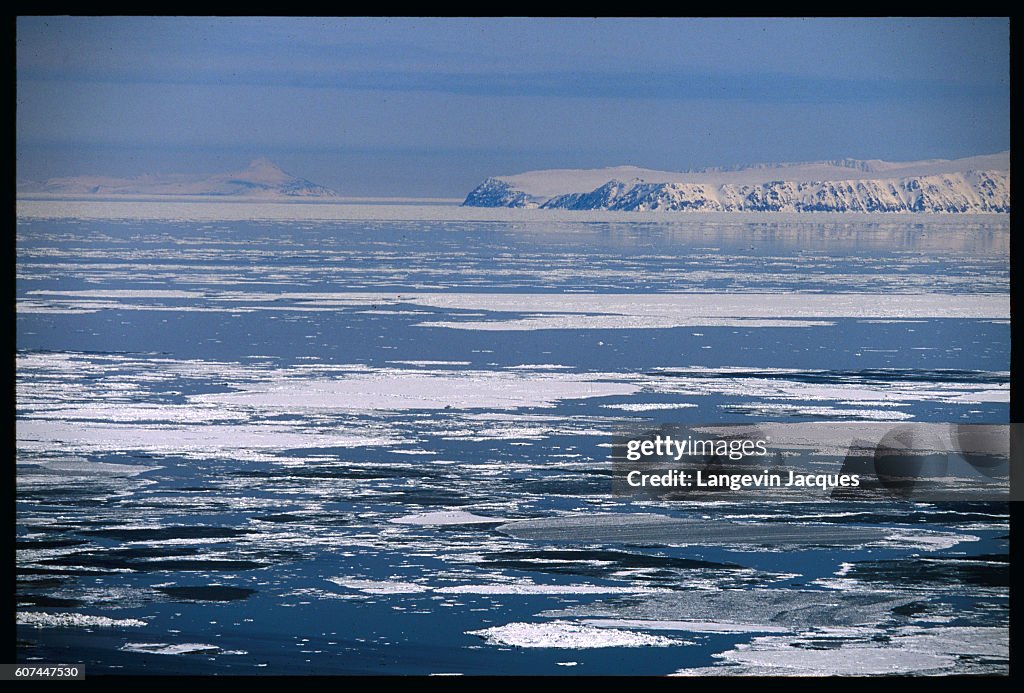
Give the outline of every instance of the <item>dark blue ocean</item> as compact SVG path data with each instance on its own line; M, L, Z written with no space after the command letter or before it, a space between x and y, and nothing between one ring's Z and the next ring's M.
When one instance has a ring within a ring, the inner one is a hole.
M1008 222L998 217L918 221L916 217L706 220L681 213L656 222L407 220L177 221L22 217L17 226L17 574L19 662L79 662L92 674L908 674L1008 672L1008 505L999 501L829 500L784 503L763 492L742 500L640 500L612 495L608 447L615 430L639 423L870 422L877 425L1007 423L1010 355ZM836 541L729 540L706 536L592 534L611 515L623 528L649 517L832 530Z

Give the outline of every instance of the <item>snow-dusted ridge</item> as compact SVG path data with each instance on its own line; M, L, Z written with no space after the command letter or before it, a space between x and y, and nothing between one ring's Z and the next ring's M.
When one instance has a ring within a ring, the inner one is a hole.
M893 162L848 159L822 162L754 165L732 169L709 169L687 172L667 172L628 166L583 170L564 169L537 171L489 178L467 195L463 206L625 211L678 210L698 211L865 212L1009 213L1010 209L1009 152L950 160L930 160L915 162Z

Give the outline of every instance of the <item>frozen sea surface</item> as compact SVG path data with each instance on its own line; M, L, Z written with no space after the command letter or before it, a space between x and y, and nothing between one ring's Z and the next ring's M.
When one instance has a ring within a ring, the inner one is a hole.
M81 662L96 673L380 674L1007 674L1009 523L1006 503L916 503L892 500L779 503L760 495L747 502L634 500L611 495L610 437L625 424L866 422L858 437L881 436L894 422L1006 423L1009 379L1008 223L1000 217L613 215L377 205L277 205L63 202L19 202L17 416L19 660Z

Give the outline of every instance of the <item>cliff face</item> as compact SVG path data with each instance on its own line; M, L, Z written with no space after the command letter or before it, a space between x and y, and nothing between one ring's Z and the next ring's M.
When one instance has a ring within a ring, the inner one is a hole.
M600 171L538 172L505 178L489 178L468 195L463 205L490 207L533 207L570 210L669 211L886 212L965 213L1008 213L1010 209L1010 180L1008 160L1006 170L965 168L961 163L999 163L994 156L947 162L920 162L916 165L849 161L750 167L729 172L711 171L678 174L630 169L643 174L626 181L614 178L592 189L549 194L559 187L558 173L564 173L562 189L600 177ZM803 173L807 179L781 177L761 182L755 179L779 174ZM654 176L671 177L676 180L650 181ZM543 191L531 190L531 183ZM922 172L913 176L915 167Z

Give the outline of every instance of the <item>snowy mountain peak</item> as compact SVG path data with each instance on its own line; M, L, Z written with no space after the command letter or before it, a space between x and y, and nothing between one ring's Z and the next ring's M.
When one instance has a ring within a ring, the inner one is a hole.
M275 182L281 182L295 178L284 171L269 159L264 157L260 157L251 161L247 169L234 175L237 177L255 181L263 181L268 183Z
M275 171L281 172L281 169L268 158L260 156L252 160L249 165L249 169L271 169Z

